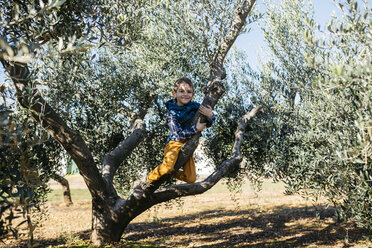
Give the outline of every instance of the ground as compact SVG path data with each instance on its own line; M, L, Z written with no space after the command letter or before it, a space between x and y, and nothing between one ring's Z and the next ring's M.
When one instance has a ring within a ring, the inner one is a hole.
M223 182L205 194L182 198L182 201L175 201L157 206L145 212L133 220L123 235L122 241L108 247L315 247L347 247L362 248L372 247L367 230L356 227L349 223L336 224L334 217L334 209L326 206L324 201L313 202L296 195L283 195L284 188L283 184L266 181L261 192L256 192L248 182L244 184L241 193L230 193ZM73 191L72 196L74 203L70 208L63 205L61 192L58 185L52 183L53 192L49 196L50 200L47 204L48 218L41 221L39 226L35 231L35 242L39 242L39 247L89 247L89 231L91 223L91 207L87 190L79 177L68 177ZM3 247L19 247L25 244L24 240L17 240L7 239Z

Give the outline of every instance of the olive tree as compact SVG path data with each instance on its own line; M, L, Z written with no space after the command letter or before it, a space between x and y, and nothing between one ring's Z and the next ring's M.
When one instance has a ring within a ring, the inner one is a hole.
M31 245L33 241L33 232L39 219L34 217L35 209L39 213L37 217L43 217L43 212L40 206L46 199L47 187L47 183L50 173L54 166L50 164L43 149L43 143L45 139L45 133L35 128L35 124L30 120L20 118L20 114L10 107L11 97L5 87L1 87L2 96L8 95L8 98L4 97L1 101L0 110L0 184L1 189L0 198L0 239L4 238L10 233L17 238L19 234L18 230L20 226L28 228L29 241ZM15 220L23 217L23 221Z
M271 173L286 183L290 192L299 192L317 197L324 196L338 208L339 217L350 219L360 225L371 229L371 171L371 89L371 38L370 21L371 9L366 1L359 7L357 1L340 2L334 5L342 10L342 16L338 18L334 17L326 28L321 27L315 23L312 13L311 1L290 0L281 2L280 6L268 8L267 15L263 27L266 41L271 51L272 57L266 65L262 75L264 85L269 85L268 89L278 89L271 108L275 114L274 121L279 131L277 136L273 136L276 144L273 148L271 156L277 158L270 166Z
M184 196L203 193L217 183L234 166L241 162L240 148L246 123L260 108L254 108L238 125L235 141L230 158L224 160L215 172L201 182L190 184L180 184L161 187L162 183L171 176L167 174L154 184L145 186L141 195L131 194L124 198L118 194L118 184L114 184L114 175L121 169L121 176L137 178L139 172L132 168L140 161L141 142L147 134L146 126L149 126L153 139L147 139L147 144L160 144L155 139L157 133L164 133L163 129L155 128L162 115L162 100L170 90L169 81L186 73L195 80L199 92L203 88L204 98L202 104L214 107L225 90L222 81L226 76L223 61L243 27L255 1L200 1L171 3L167 1L143 1L133 2L104 0L100 1L34 1L30 0L18 3L0 2L2 11L1 42L2 51L0 59L15 88L18 101L23 107L29 109L29 114L74 160L92 196L92 231L91 240L96 244L119 240L125 228L132 219L153 205ZM196 148L201 134L198 133L188 140L181 151L175 166L175 172L188 160ZM124 186L134 179L125 179ZM128 167L126 161L132 161ZM134 159L127 159L134 154Z

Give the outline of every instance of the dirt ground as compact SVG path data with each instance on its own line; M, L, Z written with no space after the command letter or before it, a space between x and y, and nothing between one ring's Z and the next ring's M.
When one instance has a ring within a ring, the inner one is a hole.
M145 247L315 247L359 247L363 248L372 247L371 243L366 237L372 235L363 229L357 228L350 224L337 225L333 219L334 209L325 207L324 202L309 202L298 196L283 195L283 186L274 184L270 184L267 188L257 193L249 186L243 187L243 191L238 194L230 194L222 184L218 189L201 195L186 197L179 201L175 201L154 207L134 219L123 234L123 242L117 245L113 244L112 247L128 247L121 245L125 242L133 242L148 245ZM67 207L60 201L52 201L47 204L48 218L41 221L39 226L35 231L35 240L40 243L39 247L88 247L78 245L88 243L91 220L91 206L89 200L75 200L73 206ZM3 245L7 247L20 247L23 242L9 239ZM74 179L69 178L72 188L82 186L78 183L74 185ZM51 187L58 188L55 184Z

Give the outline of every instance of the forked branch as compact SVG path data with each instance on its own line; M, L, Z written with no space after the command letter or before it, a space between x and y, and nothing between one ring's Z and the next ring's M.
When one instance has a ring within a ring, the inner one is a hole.
M261 107L259 106L254 108L240 119L235 135L235 140L233 148L231 152L231 158L222 162L218 169L209 176L204 181L192 184L183 184L173 185L163 188L156 190L153 194L149 196L149 200L139 207L141 208L146 209L156 204L168 201L176 198L185 196L201 194L213 187L214 185L228 173L230 169L240 164L242 160L241 153L241 147L246 127L249 121L254 117L261 111ZM141 211L139 208L137 211Z
M116 148L112 151L106 154L103 159L103 165L102 174L104 178L108 184L112 184L113 178L117 169L120 165L131 153L140 143L143 139L145 135L146 130L146 126L143 120L148 111L155 96L149 94L147 98L146 96L147 101L143 108L137 113L133 114L131 121L132 133L124 140L120 142Z

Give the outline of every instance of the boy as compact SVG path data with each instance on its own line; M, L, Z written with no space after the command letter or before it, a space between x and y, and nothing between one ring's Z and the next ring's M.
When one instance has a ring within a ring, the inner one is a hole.
M174 89L172 93L175 98L165 103L168 110L167 118L167 122L170 128L170 133L164 152L163 162L151 172L147 175L147 181L151 183L157 180L162 176L170 173L173 169L181 148L186 141L186 139L190 137L197 132L199 132L212 125L214 118L211 106L206 107L196 102L191 101L194 95L194 86L190 79L186 78L179 78L174 84ZM191 184L195 182L196 176L194 159L192 156L183 167L183 170L178 170L173 176L173 177ZM191 125L194 116L197 111L207 117L207 123L200 123L200 117L196 125Z

